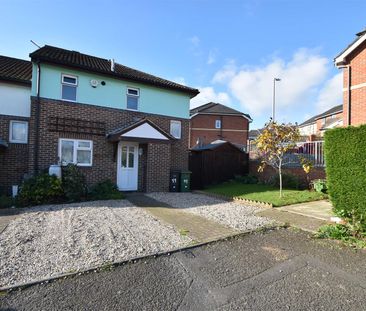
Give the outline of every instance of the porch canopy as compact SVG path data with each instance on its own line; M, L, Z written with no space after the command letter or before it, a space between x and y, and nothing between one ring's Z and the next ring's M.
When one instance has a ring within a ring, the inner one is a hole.
M120 128L114 130L110 132L107 136L108 141L112 142L125 141L133 141L143 143L153 142L162 143L170 143L176 139L173 136L166 132L147 118L144 118L133 123Z

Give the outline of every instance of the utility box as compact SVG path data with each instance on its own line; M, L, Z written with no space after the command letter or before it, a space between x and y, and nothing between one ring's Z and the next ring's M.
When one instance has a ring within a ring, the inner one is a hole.
M169 191L172 192L177 192L179 191L180 177L180 171L172 171L170 172L170 176Z
M189 171L182 171L180 175L180 191L183 192L189 192L190 190L191 172Z

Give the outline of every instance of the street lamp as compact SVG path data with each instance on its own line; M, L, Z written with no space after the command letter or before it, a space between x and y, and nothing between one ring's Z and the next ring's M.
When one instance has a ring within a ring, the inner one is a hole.
M273 81L273 97L272 112L272 121L275 122L275 92L276 82L278 82L282 80L279 78L274 78Z

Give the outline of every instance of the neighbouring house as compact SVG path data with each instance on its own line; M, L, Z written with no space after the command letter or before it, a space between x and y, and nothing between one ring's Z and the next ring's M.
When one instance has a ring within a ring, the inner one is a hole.
M0 56L0 192L9 191L12 185L19 185L28 170L28 131L30 116L30 100L31 88L32 66L31 62L19 59L4 56Z
M340 69L343 69L343 112L344 110L343 122L345 126L350 125L358 125L366 123L366 29L356 34L355 40L350 44L340 53L334 59L335 66Z
M190 110L190 148L199 147L210 144L213 142L230 142L243 150L247 150L247 144L249 128L249 123L253 121L249 115L236 110L221 104L211 102Z
M30 54L32 75L31 93L25 98L28 102L26 119L29 125L27 129L28 136L27 143L28 152L24 152L23 162L28 166L27 173L35 174L48 169L50 165L58 163L62 165L73 163L79 166L90 184L109 179L115 181L120 190L157 191L167 191L169 187L169 174L171 170L188 170L189 105L191 98L197 95L200 91L119 64L113 61L47 45ZM19 183L20 179L11 179L11 183ZM30 86L29 80L27 84L28 90Z
M302 136L310 136L314 135L320 137L324 135L324 131L332 128L339 127L343 127L343 105L338 105L322 113L312 117L299 125L299 131Z

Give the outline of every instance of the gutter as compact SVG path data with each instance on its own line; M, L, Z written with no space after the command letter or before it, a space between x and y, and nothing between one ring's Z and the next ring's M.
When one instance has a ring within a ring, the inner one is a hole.
M38 175L39 167L39 158L38 160L39 152L39 135L40 115L40 84L41 70L40 63L38 60L37 65L37 97L36 101L35 122L35 134L34 155L34 173Z

